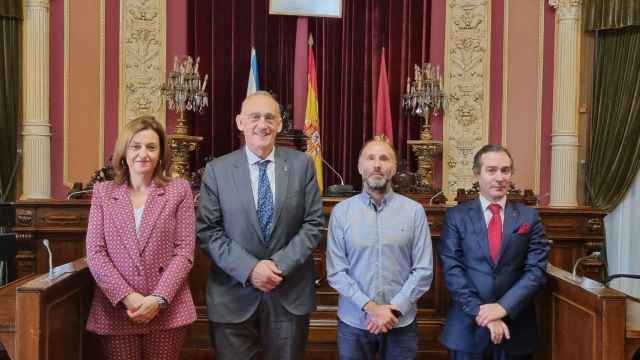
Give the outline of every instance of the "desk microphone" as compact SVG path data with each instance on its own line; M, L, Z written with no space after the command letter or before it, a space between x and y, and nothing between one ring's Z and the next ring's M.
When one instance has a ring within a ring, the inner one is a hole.
M69 200L78 195L86 193L92 193L93 190L92 189L88 189L86 190L80 190L69 193L67 197L67 200Z
M577 272L579 266L583 261L588 260L596 260L600 259L600 252L593 252L592 254L578 258L574 264L572 272L572 277L575 281L576 280L578 279Z
M345 185L343 177L321 156L320 157L321 161L339 178L341 184L335 184L328 187L326 193L327 196L333 196L350 195L353 191L353 185Z
M52 255L52 252L49 245L49 240L45 238L44 240L43 238L43 244L46 249L47 249L49 257L49 274L50 276L53 275Z
M440 191L436 193L436 194L432 196L428 203L429 206L432 206L434 201L439 195L443 193L443 190L440 190Z

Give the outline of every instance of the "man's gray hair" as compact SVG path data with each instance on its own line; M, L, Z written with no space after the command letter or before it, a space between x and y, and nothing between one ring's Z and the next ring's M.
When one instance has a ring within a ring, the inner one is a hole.
M250 99L257 96L264 96L269 98L275 102L277 106L278 110L278 114L276 114L280 117L281 116L280 111L280 105L278 101L270 92L263 90L260 90L248 95L243 101L241 105L241 113L243 108L244 109L246 102Z

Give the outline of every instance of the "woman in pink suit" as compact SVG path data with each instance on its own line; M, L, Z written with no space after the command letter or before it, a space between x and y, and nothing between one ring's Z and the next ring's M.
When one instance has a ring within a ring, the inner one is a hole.
M97 284L87 324L88 330L101 336L103 352L108 359L178 359L189 326L196 318L195 308L187 282L188 275L193 263L195 239L193 197L189 184L183 179L171 179L165 176L169 157L163 128L153 117L145 116L132 120L120 134L114 150L113 163L116 175L115 180L95 184L86 239L87 262Z

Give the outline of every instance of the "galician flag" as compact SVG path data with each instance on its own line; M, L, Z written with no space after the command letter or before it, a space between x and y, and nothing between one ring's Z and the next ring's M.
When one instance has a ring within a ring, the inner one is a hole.
M247 96L248 96L254 93L260 89L259 84L258 68L256 54L255 49L256 48L252 47L251 52L250 64L249 79L248 78Z
M317 77L313 49L313 39L310 34L308 44L308 82L307 89L308 87L305 117L304 134L308 136L307 145L307 153L314 160L318 184L321 192L323 191L323 176L321 154L320 124L319 117L317 91Z

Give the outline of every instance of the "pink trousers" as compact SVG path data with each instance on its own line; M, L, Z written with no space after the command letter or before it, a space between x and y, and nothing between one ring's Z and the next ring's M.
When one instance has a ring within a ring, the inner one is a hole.
M111 360L175 360L179 359L180 353L187 334L187 326L173 329L168 329L141 335L107 335L101 336L101 340L103 353L106 359Z

